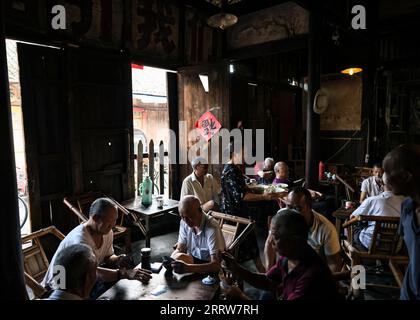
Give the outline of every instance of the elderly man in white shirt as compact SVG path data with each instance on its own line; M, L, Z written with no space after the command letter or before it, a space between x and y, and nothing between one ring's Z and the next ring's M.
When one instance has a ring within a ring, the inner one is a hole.
M321 257L328 265L331 271L335 272L339 271L342 263L340 252L341 250L338 234L334 225L325 217L312 209L312 199L311 192L307 189L301 187L297 187L288 194L287 203L287 207L296 211L303 215L309 227L308 238L308 243ZM264 253L266 261L266 265L267 269L274 265L276 258L275 247L273 247L273 240L271 235L269 234L266 241Z
M180 223L179 235L177 247L171 256L175 261L171 263L174 270L178 274L187 273L200 273L205 274L218 272L220 268L220 253L225 250L225 241L220 227L218 223L213 217L206 215L200 205L199 199L194 196L188 195L181 199L179 206L179 213L182 219Z
M384 184L384 192L376 196L370 197L364 200L360 206L351 214L351 218L361 215L382 216L400 217L401 213L401 205L405 198L402 196L398 196L394 195L388 181L386 174L384 173L382 177ZM357 243L363 245L366 249L370 247L375 225L373 221L368 223L367 227L363 228L355 227L353 237Z
M380 164L378 163L373 166L372 176L365 179L362 183L361 188L360 203L362 203L366 198L376 196L380 194L384 191L383 188L383 183L382 178L383 170Z
M125 255L115 256L113 246L113 232L112 230L115 226L118 215L117 207L111 200L104 198L99 198L92 203L89 214L89 219L76 227L62 240L52 259L48 269L41 284L47 288L53 288L55 285L54 264L61 251L72 245L79 244L84 244L89 246L92 250L97 260L98 265L105 264L120 266L124 261ZM124 268L118 269L111 269L98 266L97 270L98 280L105 282L113 282L122 279L138 280L144 283L148 283L151 278L151 271L136 268L128 270Z
M219 201L219 195L221 191L221 188L219 183L212 175L208 173L208 165L206 159L202 157L197 157L192 160L191 164L193 170L192 174L185 178L182 184L181 193L180 197L181 199L187 195L192 195L198 198L203 209L206 212L215 208L215 206Z

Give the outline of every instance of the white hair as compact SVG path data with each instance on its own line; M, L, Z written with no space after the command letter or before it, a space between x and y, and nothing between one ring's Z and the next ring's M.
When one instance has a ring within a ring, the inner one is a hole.
M264 162L268 162L273 165L274 165L274 159L270 157L267 157L264 161Z
M276 173L279 172L280 169L283 165L288 171L289 169L288 165L284 162L277 162L274 167L274 170Z
M194 171L196 167L199 163L203 164L207 164L207 160L203 157L197 157L195 158L191 161L192 170L193 169Z

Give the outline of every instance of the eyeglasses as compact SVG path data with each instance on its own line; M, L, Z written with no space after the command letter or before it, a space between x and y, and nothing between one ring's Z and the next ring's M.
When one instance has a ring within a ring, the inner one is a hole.
M299 212L301 212L303 208L302 206L298 205L286 204L288 205L286 205L288 209L295 210Z

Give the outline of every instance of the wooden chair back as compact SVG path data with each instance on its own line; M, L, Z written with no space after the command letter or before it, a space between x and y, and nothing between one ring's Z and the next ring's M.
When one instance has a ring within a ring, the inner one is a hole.
M91 191L84 194L77 195L72 198L66 197L63 200L64 204L78 217L80 224L88 220L90 207L93 202L97 199L102 197L110 200L116 204L118 208L118 217L117 221L116 226L123 226L124 220L125 215L129 215L128 211L116 201L112 198L99 191L93 192Z
M254 230L255 226L255 222L249 219L244 218L213 211L210 211L208 214L217 220L222 231L225 240L226 246L226 251L234 255L236 259L239 252L239 245L243 242L250 232Z
M343 224L343 227L348 229L348 239L343 239L343 250L350 263L347 267L349 270L353 270L353 267L363 264L365 260L379 260L384 262L389 265L396 259L398 260L407 261L408 257L404 253L400 253L403 243L402 238L398 233L398 228L400 220L400 217L378 216L372 216L362 215L353 218ZM355 245L353 237L353 227L358 221L371 222L375 222L371 245L367 250ZM401 281L401 276L397 269L394 271L391 265L390 267L399 286ZM354 297L360 294L360 289L352 289ZM352 272L352 276L353 278L356 274Z
M387 255L391 256L396 254L397 248L401 238L399 234L398 235L398 230L400 219L399 217L370 217L369 221L376 221L374 231L372 238L372 243L369 249L369 254L380 254ZM378 218L377 220L374 218Z
M352 226L357 222L363 221L364 222L375 222L374 232L373 232L371 245L368 249L367 254L371 255L390 256L395 255L400 246L402 239L398 233L398 229L400 217L378 216L361 215L354 218L343 224L343 228L348 228L348 234L349 238L348 243L351 244L353 243L353 235Z
M65 236L57 229L53 226L50 227L36 231L21 238L21 242L23 249L25 279L27 286L31 288L36 298L40 298L46 292L45 288L41 286L40 282L43 280L44 276L47 271L49 266L49 262L43 246L40 239L50 234L54 236L59 240L63 240Z

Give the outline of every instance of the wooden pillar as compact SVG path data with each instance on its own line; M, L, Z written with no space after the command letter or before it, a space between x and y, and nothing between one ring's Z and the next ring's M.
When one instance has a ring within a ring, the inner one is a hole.
M308 188L313 188L316 186L318 179L318 166L320 157L319 153L320 143L320 116L313 111L313 103L315 95L320 86L320 74L321 70L320 66L321 54L321 21L319 11L315 8L313 8L310 14L309 46L308 63L308 98L307 113L306 136L306 180Z
M170 139L168 149L169 153L174 153L176 154L176 159L178 163L169 165L169 175L170 179L169 184L169 197L173 199L179 199L181 186L182 181L180 181L179 161L180 157L179 152L180 151L179 144L180 139L179 134L179 121L178 112L179 108L178 103L178 89L177 74L169 72L167 74L167 93L168 99L169 121L169 127L175 134L176 140L174 144ZM168 159L171 159L171 155L169 154ZM175 147L175 150L172 148Z
M0 172L2 188L0 195L1 211L0 236L0 300L23 300L27 298L23 274L23 268L22 253L20 239L21 235L20 231L19 212L17 197L16 172L15 161L9 91L9 86L7 68L7 60L4 27L4 1L0 1L0 6L0 150Z

